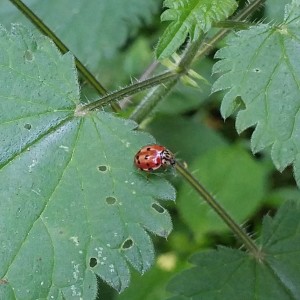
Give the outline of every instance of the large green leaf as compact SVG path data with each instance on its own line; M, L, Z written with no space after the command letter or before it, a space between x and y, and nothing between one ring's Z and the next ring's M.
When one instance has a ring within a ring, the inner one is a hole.
M257 259L250 254L237 250L222 247L217 250L204 251L197 254L192 257L191 262L196 266L191 269L184 271L172 280L169 285L169 289L172 293L184 296L194 300L227 299L238 300L243 299L247 300L254 299L264 300L275 299L285 300L300 299L300 287L299 283L300 273L300 262L299 258L300 246L300 203L289 202L281 208L274 219L267 217L264 220L260 245L261 251L264 255L262 259Z
M168 8L161 16L161 21L172 21L168 26L160 39L156 49L156 54L157 58L162 59L168 57L176 51L183 43L189 34L192 41L197 40L203 32L206 33L211 28L213 23L225 19L233 13L237 7L237 4L235 0L225 0L221 1L217 0L164 0L164 6Z
M260 204L266 191L266 182L269 168L263 164L257 163L247 151L237 146L231 146L214 149L195 160L190 167L194 172L194 174L200 181L230 214L233 218L239 222L243 222L253 214ZM228 229L226 225L220 218L206 203L196 192L192 191L188 185L184 185L179 189L177 201L179 212L185 222L192 230L196 239L201 240L205 234L221 232Z
M280 171L293 162L295 175L298 185L300 185L300 157L299 153L300 145L300 121L298 112L300 104L299 92L300 80L300 62L299 57L300 41L299 26L300 2L297 0L287 7L284 23L279 26L259 25L238 33L228 41L228 46L218 51L216 56L222 59L215 64L214 72L226 72L216 82L213 87L213 91L229 89L224 97L221 108L221 113L225 118L232 114L236 109L240 109L237 115L236 125L237 131L241 132L251 126L256 126L251 142L253 152L257 152L268 146L272 146L272 160Z
M94 299L97 292L96 274L120 292L128 286L130 278L128 262L142 274L151 266L154 258L153 246L147 231L166 237L171 230L171 220L166 210L158 207L157 199L175 199L174 189L161 177L153 176L148 179L133 167L133 155L143 145L154 141L149 135L132 131L137 126L134 122L120 119L103 112L91 112L84 115L76 113L79 102L79 91L73 59L69 54L62 56L49 40L39 35L34 36L21 26L15 26L11 33L0 28L0 138L1 142L0 163L0 179L1 183L0 198L0 279L0 299Z
M25 2L62 40L76 56L96 74L103 71L98 61L103 61L114 56L121 47L125 44L126 40L136 32L141 27L143 23L149 23L154 12L158 11L160 1L154 0L112 0L101 1L93 0L86 1L76 0L53 0L49 1L27 0ZM20 22L28 24L20 12L8 1L0 1L0 21L8 26L10 22Z

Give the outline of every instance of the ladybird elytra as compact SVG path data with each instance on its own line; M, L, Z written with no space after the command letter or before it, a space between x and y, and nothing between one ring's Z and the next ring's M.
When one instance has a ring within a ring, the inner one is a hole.
M151 145L147 145L141 148L136 154L134 158L134 162L135 166L141 170L149 172L153 171L162 167L172 166L175 165L175 158L172 152L171 152L166 148L163 146L155 144Z

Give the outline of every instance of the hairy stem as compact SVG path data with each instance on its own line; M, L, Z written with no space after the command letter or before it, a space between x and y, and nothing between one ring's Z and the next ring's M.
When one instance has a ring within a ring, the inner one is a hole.
M140 123L166 95L172 88L180 80L181 76L186 74L188 72L190 64L191 64L197 52L202 41L202 37L189 45L182 58L178 64L178 67L176 71L177 75L171 80L165 84L156 87L149 92L139 104L135 109L130 116L130 118L138 123Z
M91 103L85 105L81 107L80 111L88 111L92 110L97 109L113 101L115 101L123 98L130 95L136 94L136 93L165 82L168 82L178 76L177 73L171 72L166 72L162 74L148 79L140 82L135 83L129 86L117 91L107 95L98 100Z
M226 211L212 196L201 184L181 163L177 162L176 165L177 170L184 178L199 194L209 205L222 219L235 234L244 244L248 251L254 255L257 259L262 259L262 254L260 250L251 238L247 234L231 217Z

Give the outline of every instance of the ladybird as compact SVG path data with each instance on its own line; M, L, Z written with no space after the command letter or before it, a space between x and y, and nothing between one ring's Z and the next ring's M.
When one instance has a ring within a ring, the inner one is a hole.
M149 172L153 171L160 168L161 167L165 167L171 165L171 166L175 165L175 159L173 153L163 146L155 144L151 145L147 145L141 148L136 154L134 158L134 162L135 166L141 170Z

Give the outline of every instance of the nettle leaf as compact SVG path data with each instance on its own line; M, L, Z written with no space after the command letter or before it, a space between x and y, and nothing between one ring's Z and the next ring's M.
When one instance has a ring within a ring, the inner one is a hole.
M125 44L129 37L136 33L145 23L150 23L154 13L158 11L160 4L158 0L126 0L103 1L93 0L86 1L74 0L54 0L48 1L30 0L26 0L25 3L44 21L86 66L95 73L104 72L99 66L99 61L103 61L114 56L121 47ZM0 1L0 16L1 22L9 26L10 23L25 23L30 25L30 22L8 1ZM96 49L96 51L91 51L91 49Z
M298 185L300 185L300 157L299 153L300 145L300 120L298 112L300 103L299 91L300 81L300 67L299 58L300 44L299 40L300 36L299 27L300 21L298 17L300 13L299 1L295 1L287 7L285 22L279 26L260 25L253 27L248 30L239 32L229 40L228 46L218 51L216 57L222 59L214 65L214 72L225 72L215 83L213 87L213 92L225 89L229 89L224 97L221 108L221 112L224 118L234 113L239 108L236 121L236 128L239 133L251 126L256 126L251 140L252 152L257 152L272 145L272 158L276 167L281 170L293 162L295 175Z
M1 274L0 299L94 299L97 292L96 274L120 292L128 286L130 278L128 262L142 274L150 267L154 258L153 244L146 230L165 238L172 229L170 217L165 209L159 206L157 199L173 200L176 196L173 187L162 178L152 175L148 180L133 167L133 156L141 146L154 140L148 135L133 131L136 126L134 122L117 118L110 114L102 112L92 112L81 116L75 113L79 102L79 91L73 58L69 54L62 56L48 39L39 35L34 36L21 26L15 26L10 33L0 28L0 138L1 143L0 160L0 258L0 270Z
M299 299L300 291L299 279L300 277L300 264L299 260L300 242L300 204L295 202L288 202L281 207L274 219L267 217L264 220L260 245L262 253L264 253L263 258L259 260L250 254L237 250L221 247L217 250L204 251L194 255L191 260L195 267L185 271L180 274L171 281L168 288L172 293L181 295L193 300L218 299L258 299L262 300L275 299L287 300L294 299Z
M189 34L191 40L194 41L198 39L203 32L207 32L212 26L213 23L223 20L230 16L234 12L237 7L236 1L232 0L226 0L222 1L216 0L164 0L164 7L169 8L161 14L161 21L172 21L168 26L160 39L156 48L156 54L157 58L162 59L169 57L172 54L183 44Z

